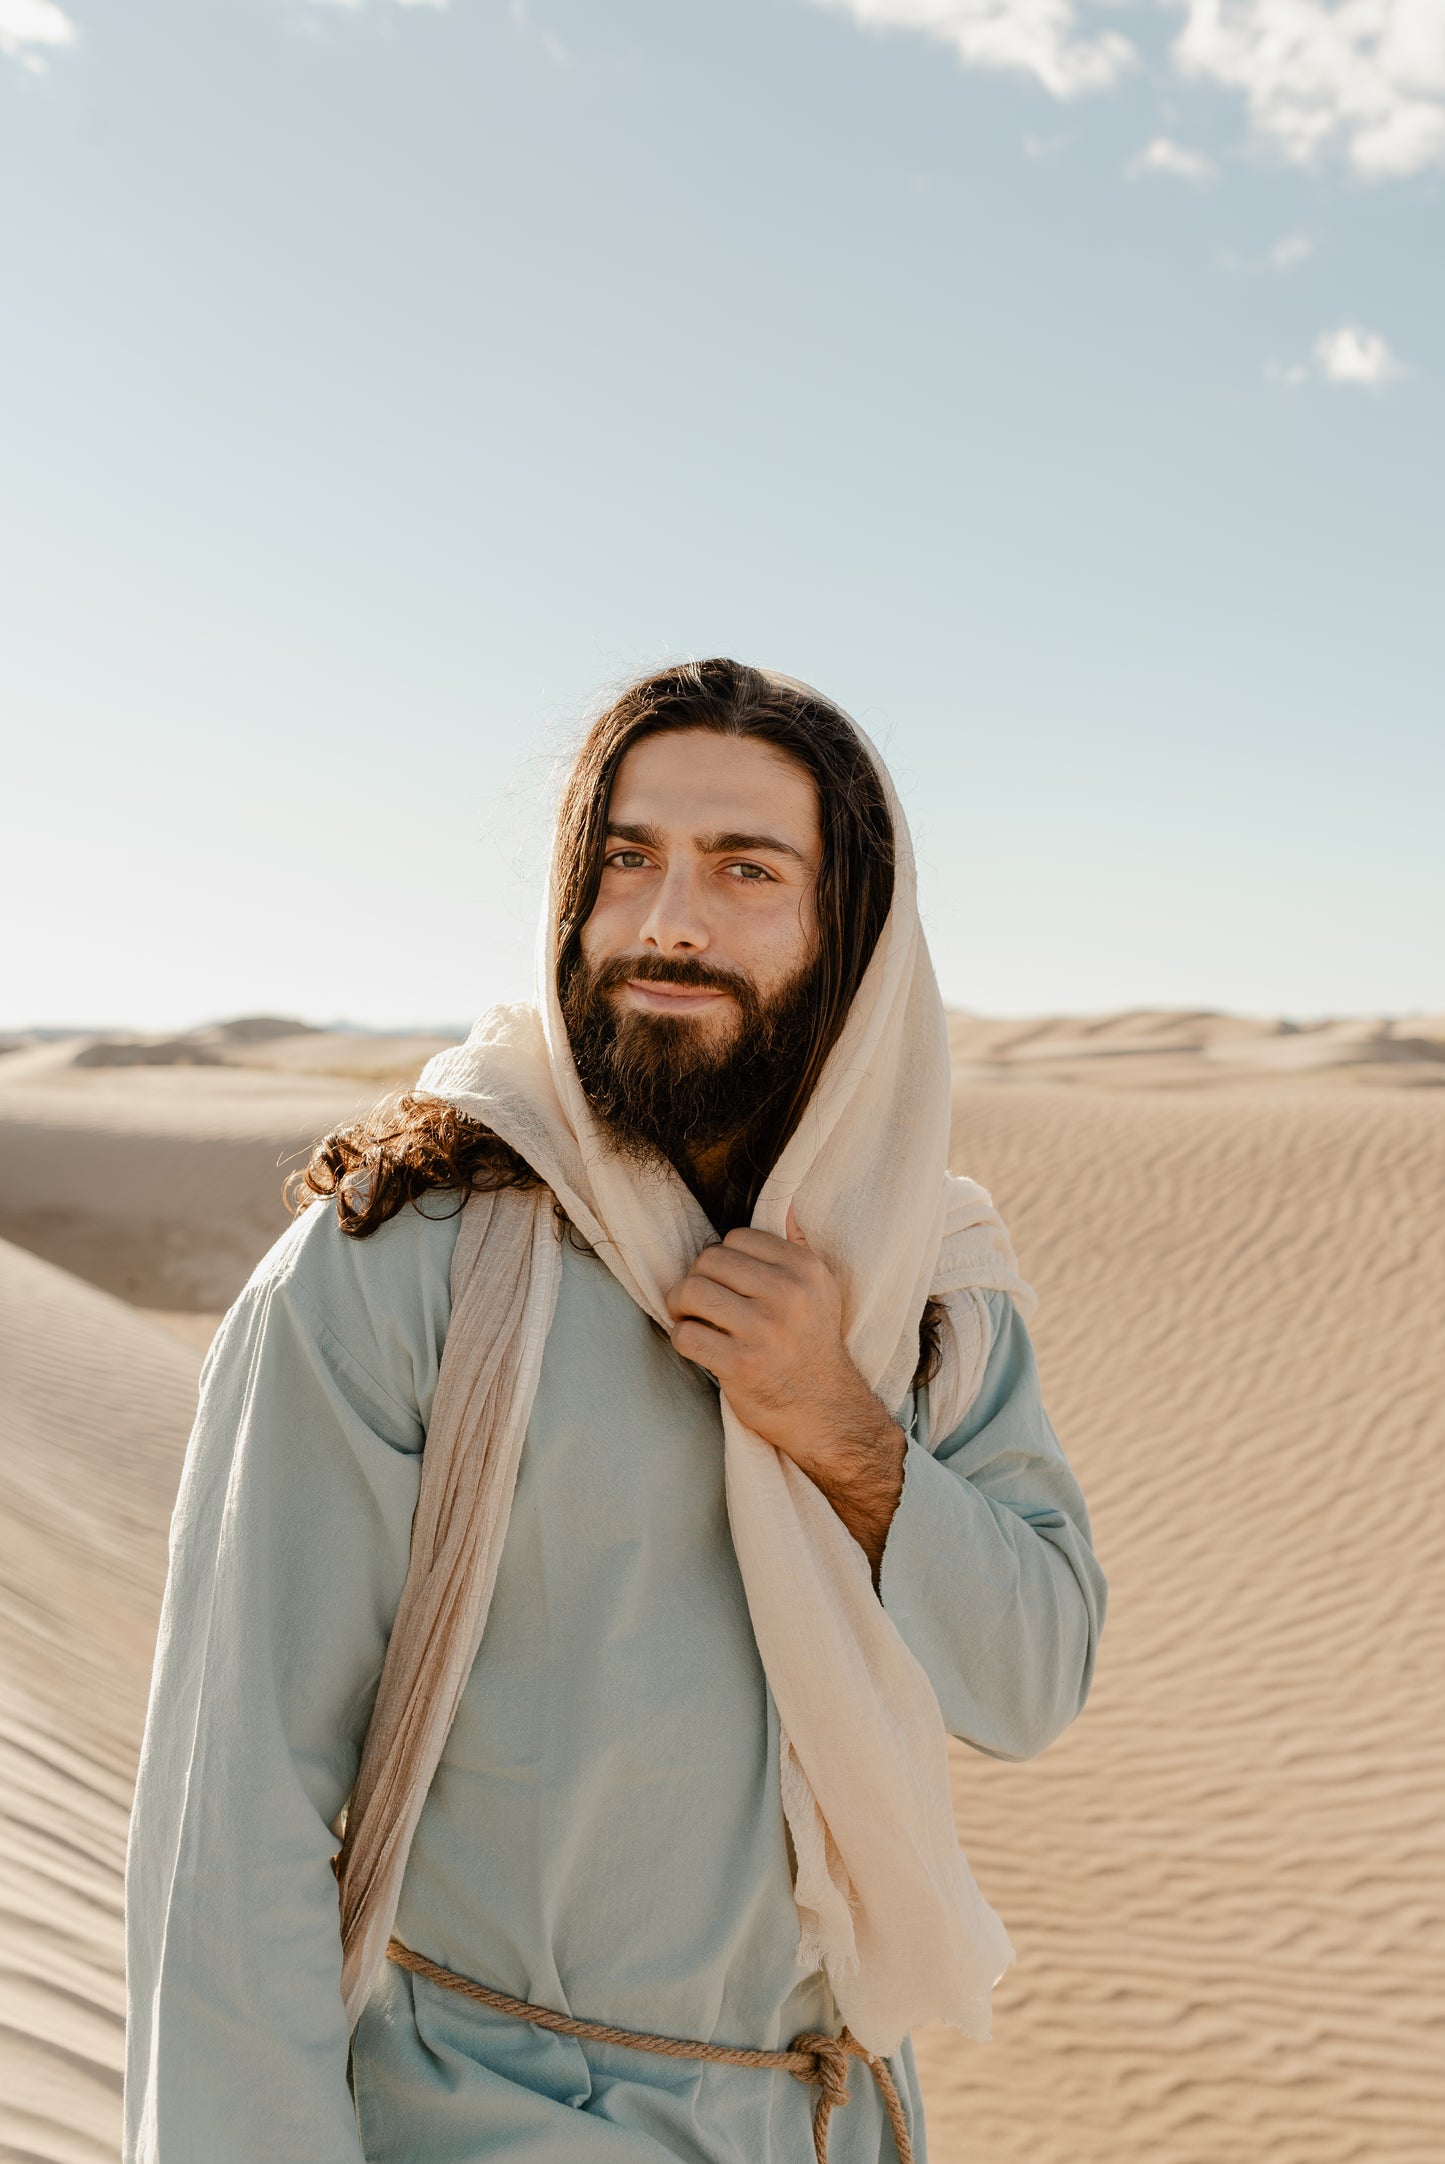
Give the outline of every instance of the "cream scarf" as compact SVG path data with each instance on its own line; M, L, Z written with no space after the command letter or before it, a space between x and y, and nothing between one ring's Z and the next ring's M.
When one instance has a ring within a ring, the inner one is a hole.
M492 1128L545 1179L548 1191L475 1197L464 1212L453 1269L453 1307L427 1441L409 1565L348 1816L340 1865L344 1996L354 2026L385 1953L411 1838L484 1630L561 1266L553 1196L642 1310L670 1329L664 1297L716 1233L670 1165L644 1170L613 1152L590 1111L573 1066L556 991L556 894L548 890L539 945L538 1002L489 1009L464 1045L429 1062L418 1085ZM739 1420L721 1397L730 1528L781 1732L781 1802L792 1841L800 1974L822 1967L844 2020L868 2050L891 2054L914 2025L937 2018L981 2039L989 2034L991 1989L1014 1954L1002 1924L978 1891L956 1838L943 1722L930 1682L876 1596L865 1556L811 1480ZM879 942L808 1110L770 1175L751 1221L782 1236L790 1199L809 1242L842 1282L847 1349L885 1407L902 1403L916 1365L919 1317L930 1292L947 1302L942 1371L929 1388L931 1440L948 1435L977 1394L990 1342L984 1293L1005 1290L1027 1316L1034 1304L999 1216L981 1186L947 1174L951 1089L944 1015L917 913L915 871L907 825L882 759L864 737L884 784L895 837L895 893Z

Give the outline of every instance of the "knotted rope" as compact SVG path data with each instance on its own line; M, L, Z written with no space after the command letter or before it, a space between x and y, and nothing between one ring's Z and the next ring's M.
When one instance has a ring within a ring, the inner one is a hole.
M801 2082L818 2086L819 2094L812 2121L815 2164L828 2164L829 2123L834 2108L849 2102L849 2060L856 2057L868 2066L884 2100L900 2164L913 2164L913 2154L903 2105L887 2061L864 2048L845 2026L839 2037L802 2031L787 2050L742 2049L633 2031L565 2015L501 1992L438 1965L392 1938L387 1945L387 1957L403 1968L485 2006L559 2034L646 2051L660 2055L727 2065L786 2071Z

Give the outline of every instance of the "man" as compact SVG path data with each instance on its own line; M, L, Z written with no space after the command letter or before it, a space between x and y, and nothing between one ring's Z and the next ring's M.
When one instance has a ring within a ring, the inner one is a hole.
M956 1847L943 1731L1005 1759L1040 1752L1084 1703L1105 1602L1083 1502L1042 1410L1011 1249L983 1190L947 1178L947 1038L916 912L908 836L882 762L840 709L793 680L715 660L633 684L588 732L560 810L536 1006L494 1010L413 1096L321 1144L305 1177L313 1206L263 1262L224 1324L208 1366L181 1493L128 1864L130 2031L126 2155L131 2164L469 2164L491 2158L565 2164L799 2164L816 2134L834 2164L924 2157L909 2025L933 2015L986 2035L988 1991L1012 1951Z

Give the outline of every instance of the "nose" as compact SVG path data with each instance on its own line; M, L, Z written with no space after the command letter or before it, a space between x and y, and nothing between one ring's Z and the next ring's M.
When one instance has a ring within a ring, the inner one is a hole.
M710 934L703 917L699 880L692 868L685 864L669 865L651 895L638 934L645 948L662 953L701 953L710 943Z

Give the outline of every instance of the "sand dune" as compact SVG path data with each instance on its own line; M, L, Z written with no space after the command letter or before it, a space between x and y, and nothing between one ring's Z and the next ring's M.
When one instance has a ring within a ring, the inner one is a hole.
M1299 1031L1215 1015L1134 1015L1023 1023L954 1016L957 1163L994 1189L1042 1298L1035 1329L1050 1410L1089 1493L1113 1602L1095 1696L1082 1722L1036 1764L1008 1767L956 1752L958 1818L981 1881L1008 1921L1021 1957L999 1994L994 2044L981 2050L935 2030L920 2038L934 2164L1431 2164L1445 2154L1445 1327L1444 1022L1352 1022ZM0 1478L6 1840L0 1928L0 2150L57 2164L115 2156L120 1854L174 1474L197 1355L114 1302L27 1256L0 1248ZM276 1157L356 1103L356 1082L218 1065L79 1069L47 1054L0 1059L0 1187L53 1248L56 1198L71 1215L72 1260L151 1305L201 1317L279 1228Z
M122 2046L121 1882L127 1817L165 1561L166 1527L196 1390L199 1357L112 1299L28 1254L0 1242L0 1800L0 2156L78 2164L117 2157Z
M319 1133L374 1101L377 1087L329 1074L305 1076L232 1066L145 1065L120 1068L77 1067L84 1044L22 1050L0 1060L0 1234L145 1309L215 1313L229 1305L259 1256L283 1228L282 1177Z

